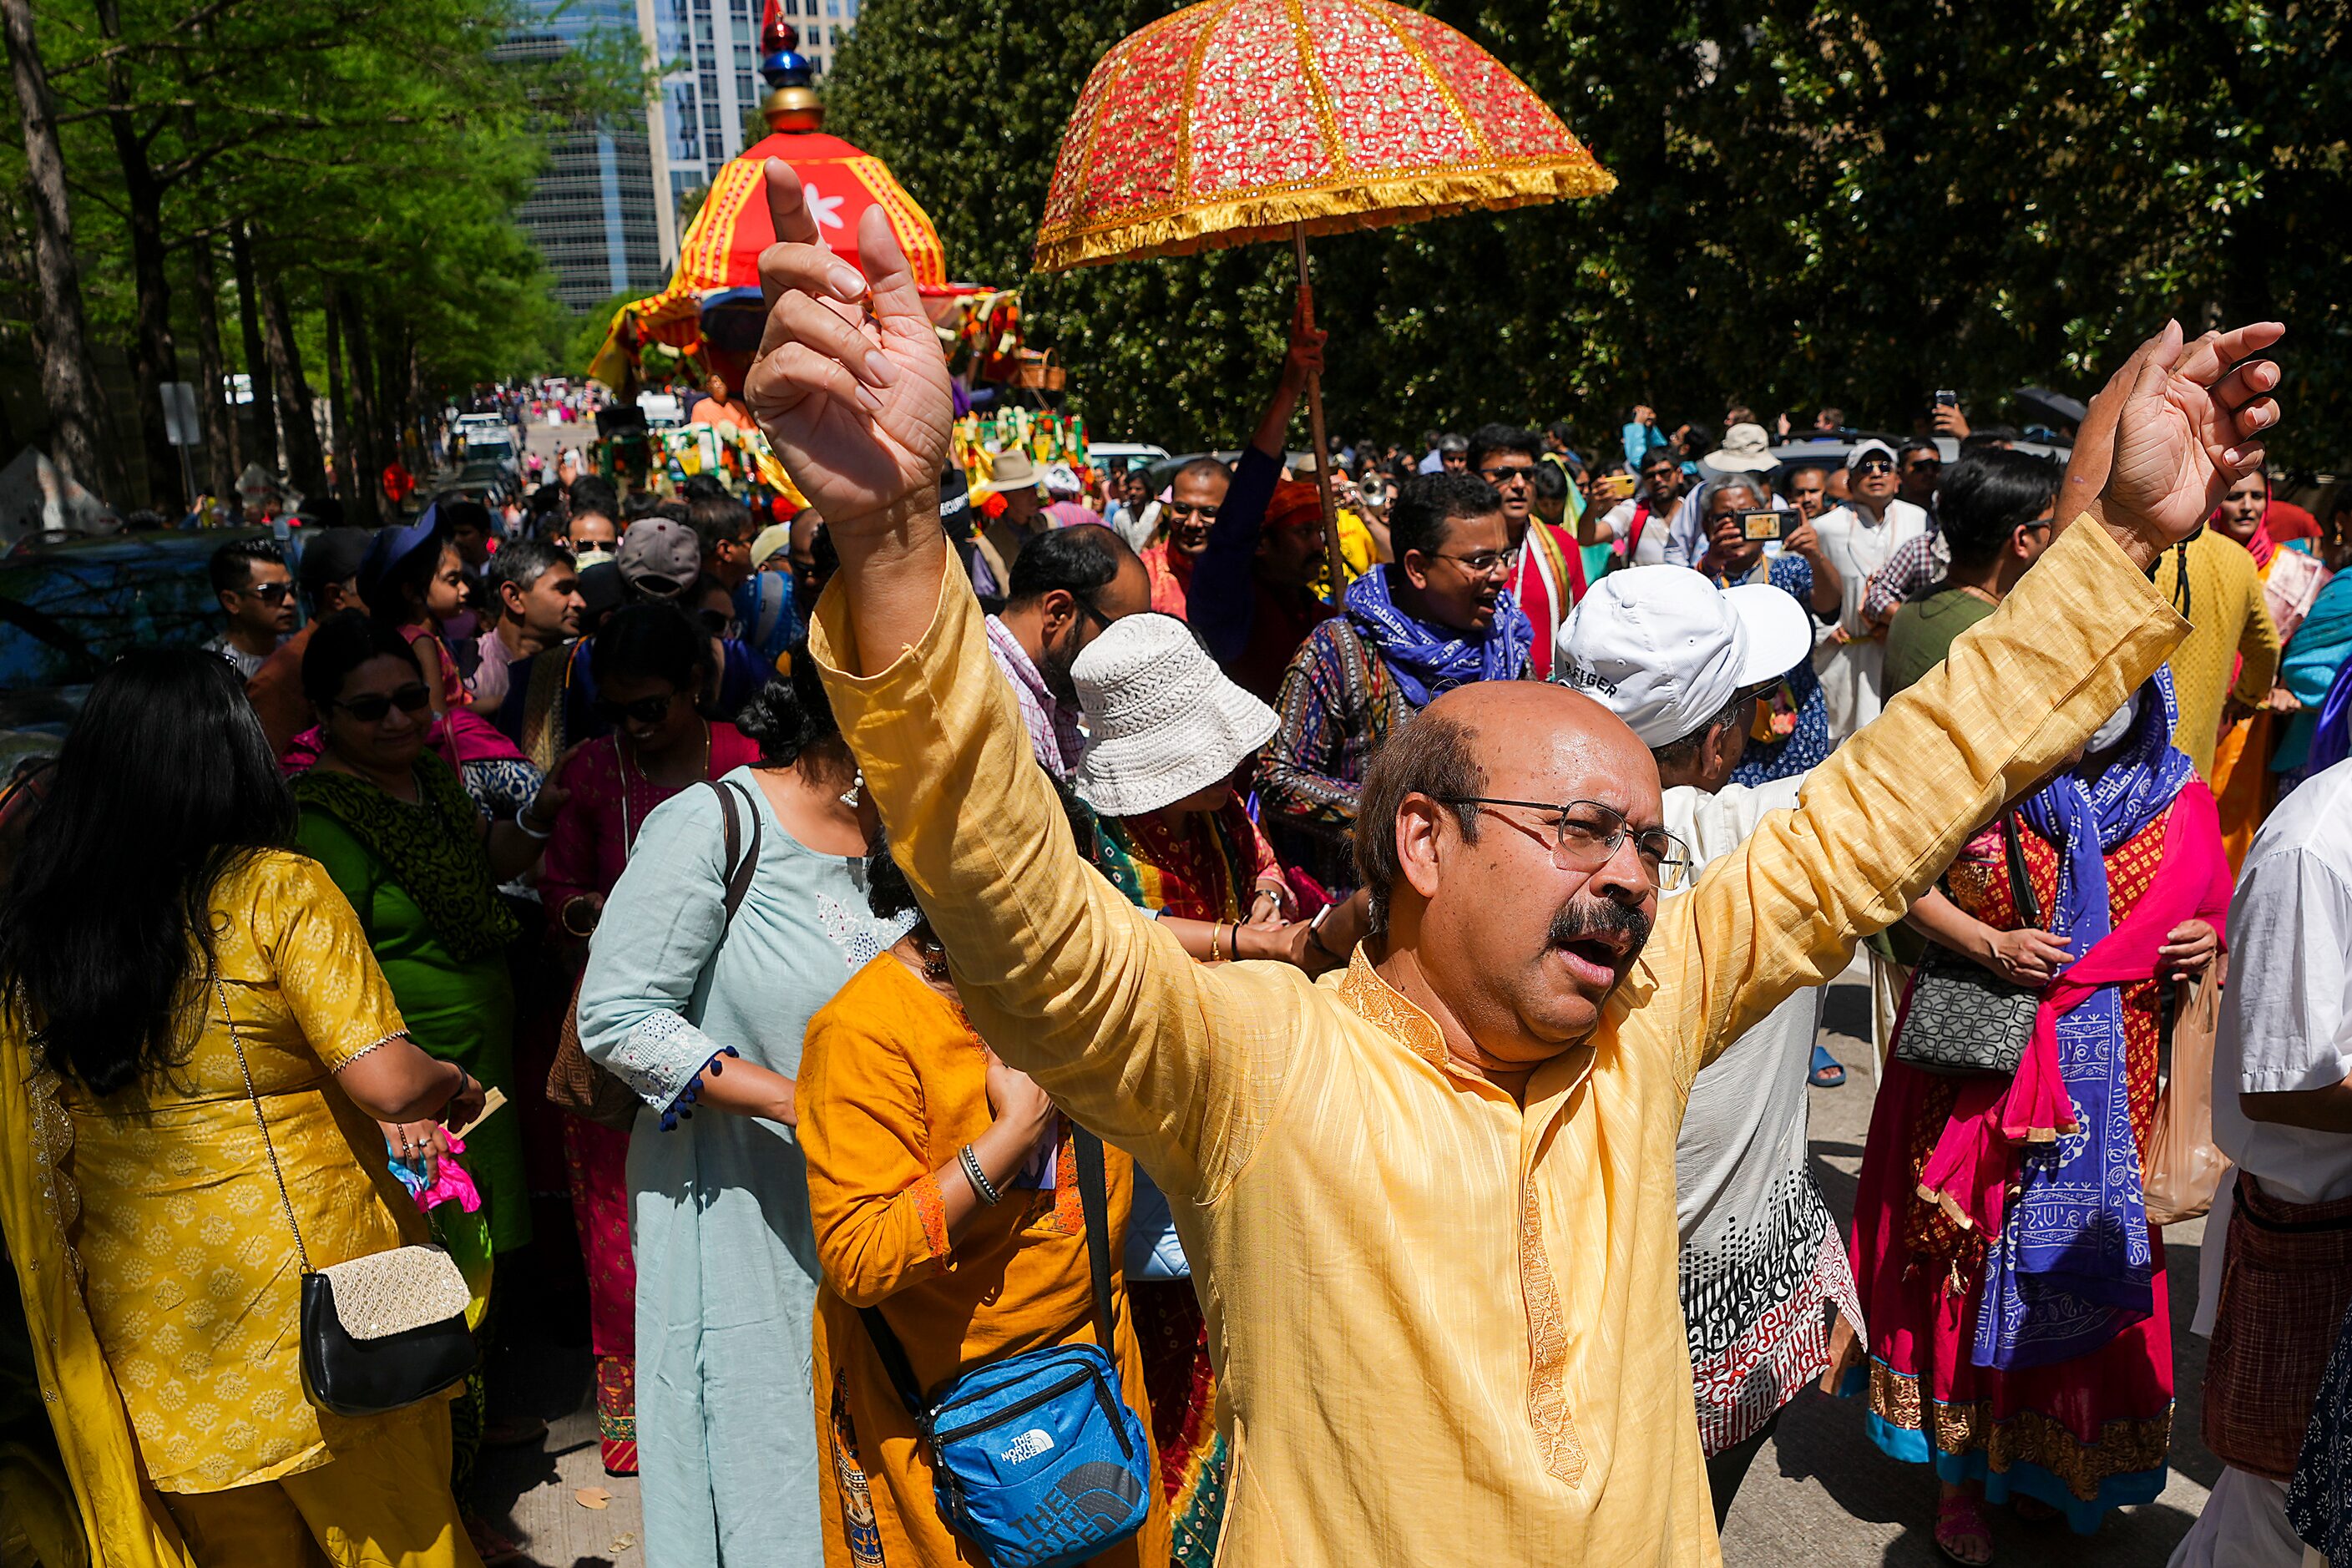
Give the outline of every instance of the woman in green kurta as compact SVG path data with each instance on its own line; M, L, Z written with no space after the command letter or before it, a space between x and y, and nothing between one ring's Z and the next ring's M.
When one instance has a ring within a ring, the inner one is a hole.
M304 685L319 716L323 746L319 763L292 785L302 812L299 838L352 904L417 1045L512 1096L513 994L504 951L520 930L495 888L537 858L546 835L538 828L561 803L547 789L515 823L485 823L451 768L425 749L429 696L415 655L397 633L355 616L321 626L304 658ZM512 1114L492 1117L469 1137L464 1163L482 1194L494 1252L513 1250L531 1239L518 1120Z

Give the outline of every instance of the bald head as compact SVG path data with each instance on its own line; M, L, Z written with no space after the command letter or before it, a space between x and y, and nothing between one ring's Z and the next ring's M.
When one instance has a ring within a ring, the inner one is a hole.
M1487 681L1461 686L1438 697L1422 716L1439 715L1475 734L1480 764L1494 779L1507 773L1527 783L1535 775L1568 776L1570 770L1598 767L1618 776L1623 789L1634 791L1636 797L1606 802L1633 815L1637 801L1645 801L1647 816L1637 819L1637 826L1654 826L1660 809L1657 771L1648 750L1619 716L1584 693L1565 686L1532 681ZM1555 796L1540 792L1526 798L1550 799ZM1517 785L1498 793L1520 794ZM1605 798L1581 795L1557 798Z
M1650 750L1607 708L1568 688L1531 682L1485 682L1450 690L1393 734L1369 768L1360 803L1356 851L1389 956L1403 953L1444 1010L1449 1047L1491 1073L1523 1072L1591 1037L1608 994L1632 967L1655 913L1656 888L1629 832L1601 863L1560 864L1562 806L1583 802L1577 820L1610 823L1612 813L1635 832L1663 826L1660 777Z

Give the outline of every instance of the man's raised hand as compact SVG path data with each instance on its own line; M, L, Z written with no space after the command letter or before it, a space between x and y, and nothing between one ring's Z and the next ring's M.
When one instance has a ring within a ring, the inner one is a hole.
M952 405L944 360L901 248L878 206L865 214L857 238L858 253L873 274L870 281L825 246L791 166L772 157L765 165L765 189L778 242L761 253L759 267L767 313L762 340L743 389L746 402L786 470L824 519L835 542L891 530L935 511L938 482L946 459Z
M2102 496L2107 524L2130 529L2156 551L2187 537L2210 517L2232 481L2259 468L2264 458L2261 435L2278 422L2279 405L2267 395L2281 380L2276 364L2252 357L2279 342L2285 329L2277 322L2255 323L2185 342L2178 322L2171 322L2133 357L2137 367L2115 427L2113 458Z

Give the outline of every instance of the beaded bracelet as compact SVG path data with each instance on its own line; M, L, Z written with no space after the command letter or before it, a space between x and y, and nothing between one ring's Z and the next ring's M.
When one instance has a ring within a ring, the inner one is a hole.
M971 1143L967 1142L960 1148L959 1156L963 1170L976 1194L985 1206L995 1206L1003 1201L1003 1194L988 1178Z

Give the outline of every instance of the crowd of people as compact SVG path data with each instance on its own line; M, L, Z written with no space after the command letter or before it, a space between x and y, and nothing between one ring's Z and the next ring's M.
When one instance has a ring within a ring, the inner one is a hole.
M629 499L574 461L500 509L446 492L413 521L223 545L210 566L223 628L205 649L139 651L103 674L30 809L0 900L0 1216L58 1459L6 1492L37 1562L476 1563L516 1550L463 1501L481 1448L538 1440L497 1373L523 1279L578 1254L605 1469L637 1478L656 1564L954 1563L997 1545L966 1489L1062 1463L1059 1562L1250 1562L1707 1561L1748 1465L1809 1384L1860 1400L1870 1441L1924 1475L1916 1514L1951 1560L1991 1561L1991 1506L2090 1532L2164 1487L2176 1365L2151 1163L2193 1018L2210 1033L2213 1140L2234 1163L2208 1226L2206 1444L2230 1466L2176 1563L2290 1563L2352 1542L2352 507L2313 521L2272 497L2262 463L2274 326L2143 344L2089 408L2063 468L1943 404L1911 440L1858 436L1825 409L1811 444L1730 409L1720 438L1636 408L1604 454L1500 422L1401 450L1285 448L1323 336L1300 325L1241 456L1108 475L1091 500L1013 453L975 484L945 458L946 374L886 230L865 233L872 309L838 292L798 198L779 187L771 353L737 389L812 505L773 524L709 479ZM426 1238L478 1247L466 1325L483 1353L455 1389L359 1415L320 1403L305 1277ZM1850 1228L1811 1173L1807 1092L1846 1077L1818 1044L1826 986L1870 942L1877 1094ZM999 1409L994 1477L955 1469L950 1397L1073 1346L1099 1347L1082 1381L1148 1438L1065 1458L1052 1418ZM565 1194L570 1237L531 1198Z

